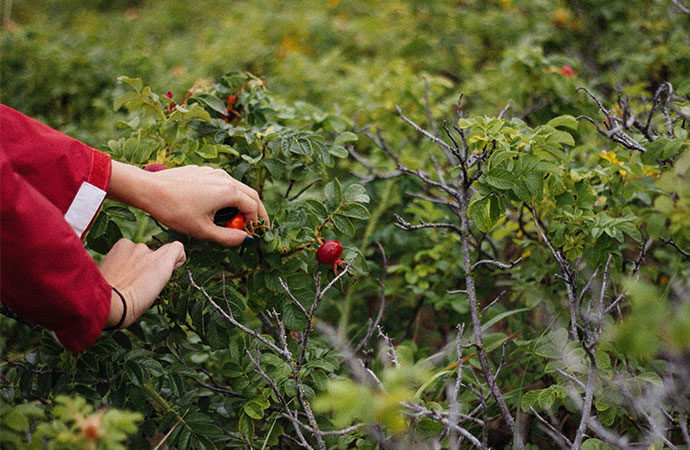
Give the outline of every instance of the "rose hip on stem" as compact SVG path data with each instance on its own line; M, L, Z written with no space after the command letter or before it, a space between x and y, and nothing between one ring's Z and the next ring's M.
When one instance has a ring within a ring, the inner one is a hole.
M340 258L343 250L342 246L338 240L330 240L321 244L316 254L317 261L322 264L331 265L335 273L337 274L337 267L343 267L343 262Z
M225 226L228 228L238 229L240 230L244 229L246 220L245 221L245 217L241 214L238 214L226 222Z

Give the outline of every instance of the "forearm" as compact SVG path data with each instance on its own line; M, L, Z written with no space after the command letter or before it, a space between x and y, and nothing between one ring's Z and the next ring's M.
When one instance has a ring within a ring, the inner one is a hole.
M150 212L153 200L160 195L160 187L155 178L155 174L146 171L137 167L119 162L113 160L110 182L106 198L113 200Z

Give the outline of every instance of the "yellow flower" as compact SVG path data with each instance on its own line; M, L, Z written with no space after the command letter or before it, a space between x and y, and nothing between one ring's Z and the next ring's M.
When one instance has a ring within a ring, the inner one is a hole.
M601 152L599 156L604 159L614 164L623 165L621 164L624 164L617 160L617 156L615 152L609 152L605 150Z

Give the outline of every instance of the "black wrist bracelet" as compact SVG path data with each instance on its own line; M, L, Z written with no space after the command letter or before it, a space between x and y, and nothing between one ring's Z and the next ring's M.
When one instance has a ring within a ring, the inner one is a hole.
M104 328L103 331L111 331L119 329L125 321L127 313L127 305L124 297L115 287L111 287L114 292L119 296L122 302L123 306L123 312L121 317L118 323L112 327Z

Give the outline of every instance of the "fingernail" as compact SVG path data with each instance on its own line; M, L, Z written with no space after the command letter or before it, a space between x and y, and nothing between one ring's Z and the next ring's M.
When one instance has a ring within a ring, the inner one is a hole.
M255 240L252 237L248 236L246 237L245 237L242 243L242 246L247 246L253 244Z

